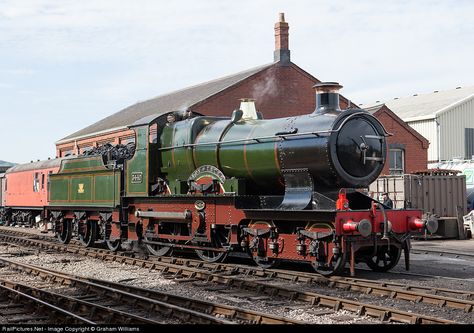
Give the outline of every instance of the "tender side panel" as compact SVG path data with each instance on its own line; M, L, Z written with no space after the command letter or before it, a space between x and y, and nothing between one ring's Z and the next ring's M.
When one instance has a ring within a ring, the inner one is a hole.
M51 176L50 185L50 205L55 206L75 206L114 207L118 205L120 192L120 171L107 168L104 164L101 156L88 156L65 160L62 162L59 173Z
M77 173L61 174L51 176L50 206L71 206L78 207L83 206L106 207L112 208L117 206L120 202L120 172L116 170L104 170L100 171L94 171Z

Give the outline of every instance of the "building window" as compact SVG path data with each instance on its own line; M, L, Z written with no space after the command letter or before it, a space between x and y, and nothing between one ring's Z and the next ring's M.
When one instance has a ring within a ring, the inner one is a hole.
M135 143L135 137L130 137L126 138L121 138L120 140L120 144L125 145L129 143Z
M110 146L114 146L114 141L107 140L103 141L97 142L97 147Z
M404 172L404 150L402 149L389 149L389 173L392 174L403 174Z
M84 146L86 147L81 147L79 150L79 154L82 154L93 149L93 147L91 146Z
M71 149L72 150L68 150L62 151L61 157L65 157L69 156L73 154L73 150Z

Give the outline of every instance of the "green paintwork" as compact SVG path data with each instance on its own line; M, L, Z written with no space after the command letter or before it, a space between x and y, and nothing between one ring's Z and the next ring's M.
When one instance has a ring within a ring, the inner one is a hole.
M209 145L201 145L194 147L194 155L195 163L196 167L204 165L211 165L215 166L221 170L218 160L216 152L217 152L217 148L215 144L211 144ZM196 142L201 144L214 142L219 141L220 136L226 129L231 122L228 120L215 122L204 128L201 132L199 136L196 140Z
M119 199L119 191L118 191L120 187L118 187L120 179L119 177L119 173L114 174L95 176L95 198L93 198L97 201L105 201L109 200L115 193L115 200L118 201Z
M206 117L196 117L198 118L188 119L164 126L160 139L160 143L161 147L178 147L171 150L165 150L161 151L161 159L163 162L160 171L166 174L169 180L186 180L189 176L196 168L192 147L182 147L185 145L194 144L196 137L204 127L205 132L208 125L220 118ZM207 147L215 150L215 147Z
M149 125L135 127L136 137L136 148L134 156L126 162L125 170L126 170L125 180L126 186L126 196L148 196L148 191L149 177L148 173L149 169L148 161L149 145Z
M246 190L245 181L244 179L230 178L231 179L226 179L223 185L226 192L235 193L235 195L244 195Z
M50 175L50 185L49 198L50 202L69 200L68 196L70 179L69 177L62 177L60 178L54 175Z
M205 118L208 124L197 131L195 127L198 122L184 121L169 125L164 130L160 139L161 147L180 147L172 150L161 150L162 164L161 170L166 176L168 180L187 180L190 174L197 168L204 165L211 165L220 169L227 178L250 179L258 185L268 187L275 186L280 174L280 168L274 139L266 139L259 142L250 140L231 143L211 144L207 145L204 143L222 142L247 139L256 137L273 136L278 129L286 128L286 119L262 120L250 120L233 123L228 119L203 117L198 118ZM183 144L198 144L192 147L181 148ZM244 191L245 186L239 185L239 192Z
M92 156L90 157L79 157L74 159L70 159L66 160L61 164L60 173L73 172L79 170L84 170L101 169L105 169L101 156Z
M93 156L91 157L80 157L73 159L63 160L60 170L58 174L50 175L50 189L49 194L50 206L77 207L87 206L92 207L102 207L115 208L120 202L120 171L105 167L100 156Z
M174 156L174 160L178 171L177 179L182 179L182 177L185 177L194 171L195 167L192 155L192 148L178 148L173 151ZM187 121L181 121L176 123L173 127L174 131L174 137L173 139L176 145L181 146L185 144L191 143L192 139L191 136L191 132Z
M70 178L70 202L84 202L86 201L91 202L93 198L93 182L94 180L92 175L85 175L83 176Z

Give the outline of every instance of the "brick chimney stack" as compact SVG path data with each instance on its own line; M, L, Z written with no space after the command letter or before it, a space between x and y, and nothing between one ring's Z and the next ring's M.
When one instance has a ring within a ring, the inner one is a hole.
M279 13L279 22L275 23L275 28L274 26L275 34L275 42L274 61L279 62L283 65L290 65L289 35L289 26L287 22L285 22L284 13Z

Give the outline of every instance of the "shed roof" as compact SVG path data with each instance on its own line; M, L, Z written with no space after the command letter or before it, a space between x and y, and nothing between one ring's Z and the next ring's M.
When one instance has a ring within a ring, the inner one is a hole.
M381 104L379 104L368 107L362 108L371 114L373 115L374 114L380 110L381 109L382 109L385 104L383 103Z
M137 103L99 121L56 142L56 144L68 141L77 138L91 135L113 129L118 129L126 127L145 117L156 114L158 115L173 111L184 110L252 76L278 63L276 62L257 67L234 74L179 90L158 96L149 100Z
M425 118L425 119L434 118L438 112L442 112L458 104L474 97L474 86L469 87L459 87L455 89L440 91L436 91L429 93L419 94L415 94L411 96L398 98L386 101L384 104L405 121L407 121ZM361 106L365 108L372 108L374 105Z

